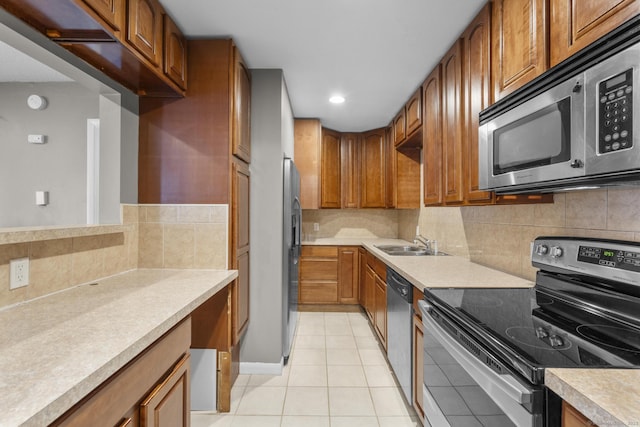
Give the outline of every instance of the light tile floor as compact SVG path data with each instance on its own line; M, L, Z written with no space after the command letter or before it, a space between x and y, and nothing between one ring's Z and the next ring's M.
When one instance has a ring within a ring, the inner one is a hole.
M232 390L231 412L227 414L191 412L191 427L330 427L393 427L420 426L414 411L405 401L365 314L361 313L301 312L291 356L282 376L262 375L240 375Z

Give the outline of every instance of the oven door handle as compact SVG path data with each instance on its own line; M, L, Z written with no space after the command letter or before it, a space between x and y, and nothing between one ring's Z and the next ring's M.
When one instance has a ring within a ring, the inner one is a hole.
M512 376L507 374L503 375L499 374L486 365L470 353L435 322L431 317L430 312L433 308L430 304L422 300L418 302L422 314L423 324L427 331L433 335L451 355L471 376L486 391L491 395L490 391L496 387L500 389L503 393L511 399L521 404L526 404L531 402L533 397L533 391L527 388L519 382Z

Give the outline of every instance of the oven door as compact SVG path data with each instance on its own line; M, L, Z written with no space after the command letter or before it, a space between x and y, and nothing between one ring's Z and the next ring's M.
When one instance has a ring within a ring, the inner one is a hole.
M424 426L440 427L491 426L543 427L544 418L542 409L530 411L526 408L542 408L540 388L524 384L512 374L494 358L486 354L484 348L465 332L459 330L455 322L451 322L426 301L419 301L424 327L424 358L423 405L425 416ZM466 347L473 348L477 355L473 354L446 330L443 325L455 332L458 337L466 343ZM495 370L483 362L478 357L488 360ZM495 371L506 372L501 375Z
M585 159L584 136L584 108L585 102L584 75L580 74L563 82L533 98L483 123L479 129L479 183L481 189L491 189L501 192L515 191L521 188L528 189L535 183L580 177L585 174L584 163Z

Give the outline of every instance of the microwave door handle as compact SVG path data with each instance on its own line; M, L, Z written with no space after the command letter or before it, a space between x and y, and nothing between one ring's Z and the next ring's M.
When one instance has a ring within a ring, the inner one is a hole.
M525 387L510 375L500 375L494 371L468 352L464 347L457 342L444 331L431 317L429 313L432 308L429 304L424 301L417 302L423 315L423 324L427 330L431 333L465 370L481 385L483 389L488 390L490 385L495 385L507 395L510 399L522 404L531 403L533 391Z

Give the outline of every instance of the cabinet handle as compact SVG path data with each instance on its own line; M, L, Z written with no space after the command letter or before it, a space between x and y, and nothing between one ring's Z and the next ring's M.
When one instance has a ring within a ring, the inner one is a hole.
M120 427L131 427L133 419L132 418L128 418L124 420L117 426Z

